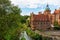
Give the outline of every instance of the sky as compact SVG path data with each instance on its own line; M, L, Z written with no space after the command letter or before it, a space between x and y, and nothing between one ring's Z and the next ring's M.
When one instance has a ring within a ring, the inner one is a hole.
M59 9L60 7L60 0L11 0L11 3L15 5L19 5L18 6L22 11L21 15L30 15L30 13L35 12L33 13L38 14L38 12L43 12L45 9L47 4L48 4L51 11L53 13L55 9Z

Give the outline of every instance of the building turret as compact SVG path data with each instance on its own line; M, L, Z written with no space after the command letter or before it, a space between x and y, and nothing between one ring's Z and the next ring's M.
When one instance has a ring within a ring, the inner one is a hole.
M49 11L50 12L51 11L48 4L47 5L45 11Z
M50 14L51 11L48 4L47 4L45 9L44 14Z

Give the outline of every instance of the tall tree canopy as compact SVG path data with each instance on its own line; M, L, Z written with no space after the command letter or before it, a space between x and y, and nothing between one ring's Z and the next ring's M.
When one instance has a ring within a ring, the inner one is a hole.
M16 6L12 5L11 2L12 1L6 0L0 0L0 40L12 40L10 39L14 40L12 39L17 40L17 39L12 38L17 35L15 34L19 32L17 30L20 30L18 29L19 27L20 21L20 17L21 9Z

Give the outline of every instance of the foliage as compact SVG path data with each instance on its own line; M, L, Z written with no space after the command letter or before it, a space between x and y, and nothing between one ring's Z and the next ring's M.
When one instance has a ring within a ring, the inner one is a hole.
M59 25L57 21L55 21L54 24L55 27L59 27Z
M53 40L52 37L43 37L43 39L41 40Z
M20 39L22 40L27 40L24 38L24 37Z
M21 20L20 20L22 24L25 23L26 23L26 21L29 16L21 16Z
M60 26L56 20L54 23L55 28L54 26L54 30L60 30Z
M60 30L60 27L54 27L54 30Z
M21 9L20 9L16 6L12 5L10 1L8 0L0 0L0 40L18 40L19 34L20 36L21 29L22 25L21 27L20 17Z
M26 23L27 27L31 27L30 24L30 16L29 16L26 21Z
M42 36L29 29L25 31L27 32L27 33L32 39L37 40L42 40Z

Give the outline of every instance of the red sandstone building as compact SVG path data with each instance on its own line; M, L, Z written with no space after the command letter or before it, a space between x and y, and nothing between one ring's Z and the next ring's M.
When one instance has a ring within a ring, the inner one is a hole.
M47 5L45 10L42 14L40 11L37 15L32 12L30 16L31 16L30 19L30 23L31 27L33 30L36 29L41 30L39 29L46 30L51 29L52 26L50 25L54 25L54 21L55 21L59 22L57 23L60 24L60 10L55 10L54 13L51 13L51 11L48 5Z

